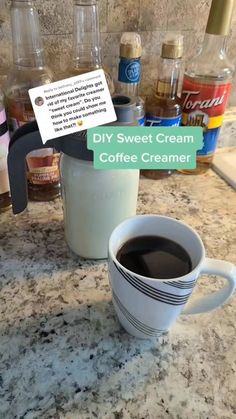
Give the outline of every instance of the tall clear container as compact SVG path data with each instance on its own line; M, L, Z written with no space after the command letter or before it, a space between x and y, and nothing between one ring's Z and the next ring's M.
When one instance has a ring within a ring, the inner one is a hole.
M234 70L234 66L230 61L226 53L226 42L230 29L231 21L234 5L234 0L212 0L210 12L208 19L203 45L200 51L188 64L184 75L182 95L183 109L183 125L203 127L204 145L202 149L197 152L197 168L193 170L183 170L182 173L197 174L206 172L211 166L216 148L221 126L223 121L223 115L226 107L232 84L232 78Z
M112 78L109 73L104 67L102 63L100 35L99 24L98 5L96 0L74 0L73 23L73 48L72 63L69 67L67 74L71 76L82 74L99 69L103 68L111 95L114 91L114 87Z
M98 170L94 168L93 161L93 153L89 152L89 158L86 152L86 159L82 156L78 159L63 153L60 164L61 168L62 192L66 241L71 249L77 254L84 257L98 259L107 257L108 245L109 237L114 227L127 218L136 215L136 210L139 182L139 170L135 169L103 170ZM132 126L137 125L135 118L135 101L129 97L116 95L112 99L118 121L106 125L110 126ZM78 139L82 151L83 145Z
M9 120L9 128L11 133L24 124L35 119L33 109L29 97L28 90L33 87L49 83L53 80L52 73L45 63L44 50L41 37L37 11L32 0L13 0L11 3L11 20L13 51L13 63L8 76L5 89L6 91L7 109ZM28 187L29 197L34 200L48 200L53 199L58 196L60 192L59 175L59 155L53 152L53 148L41 151L33 152L27 156L28 176Z
M158 75L155 95L149 97L146 103L146 126L161 126L176 127L181 124L182 112L180 97L178 96L180 79L182 67L183 39L183 35L170 35L163 41L161 55L158 67ZM172 174L172 170L150 170L141 170L142 175L154 179L161 179L169 176Z
M140 125L144 125L145 119L145 106L144 101L139 95L139 88L141 77L141 55L142 51L141 38L139 34L135 32L124 32L121 37L120 44L120 58L118 70L118 83L117 90L120 94L129 96L135 98L136 102L136 118L139 124Z
M134 32L126 32L122 34L120 42L120 57L118 75L118 89L119 93L133 97L137 97L139 93L139 87L141 75L141 54L142 52L141 39L140 35Z

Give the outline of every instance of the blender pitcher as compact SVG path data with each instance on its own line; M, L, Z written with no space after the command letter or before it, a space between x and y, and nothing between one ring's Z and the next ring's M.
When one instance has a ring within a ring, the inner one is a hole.
M13 213L17 214L23 211L27 206L27 182L25 158L30 151L42 148L53 147L61 153L60 170L64 216L65 236L68 245L72 251L82 257L98 259L107 257L108 245L108 240L111 233L116 226L125 219L136 214L136 210L139 180L139 170L116 170L96 170L93 166L93 151L87 149L87 132L83 131L50 140L43 144L36 121L18 128L10 143L8 158L8 165L12 202ZM117 117L116 125L134 125L135 111L135 102L128 98L121 98L116 97L113 102Z

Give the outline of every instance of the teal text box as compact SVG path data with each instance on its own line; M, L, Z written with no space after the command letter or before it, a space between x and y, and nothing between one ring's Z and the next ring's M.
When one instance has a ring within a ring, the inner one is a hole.
M94 151L94 167L97 169L158 169L192 169L196 168L196 152L203 147L203 132L202 127L144 127L136 126L132 127L116 126L100 126L88 130L87 139L88 148Z

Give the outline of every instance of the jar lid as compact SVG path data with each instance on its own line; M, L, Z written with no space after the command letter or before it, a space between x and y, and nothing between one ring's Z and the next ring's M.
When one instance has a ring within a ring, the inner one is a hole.
M173 59L181 58L183 54L183 35L179 34L173 35L169 34L171 35L167 35L167 36L163 42L162 47L161 56L162 58Z
M71 157L86 161L93 161L93 151L88 149L87 146L87 130L84 130L79 132L67 135L63 137L61 137L54 139L54 147L59 151L64 153Z
M67 135L63 137L56 138L54 141L55 147L57 150L62 152L70 156L81 160L88 161L93 161L93 151L87 148L87 130ZM120 95L113 95L112 100L117 118L117 121L105 125L108 126L129 126L136 125L135 113L136 109L136 100L128 96Z
M135 32L126 32L122 34L120 42L120 57L125 58L132 59L141 57L142 50L141 43L141 39L140 35Z

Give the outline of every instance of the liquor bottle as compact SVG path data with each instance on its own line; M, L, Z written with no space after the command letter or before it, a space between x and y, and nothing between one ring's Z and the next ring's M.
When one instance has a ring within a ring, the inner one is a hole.
M45 63L44 52L41 37L37 11L35 8L32 0L13 0L11 4L11 21L13 48L13 64L8 76L5 89L6 90L7 110L9 121L9 128L11 133L24 124L35 119L33 110L29 96L28 90L33 87L49 83L52 81L52 73ZM34 200L40 200L44 201L53 199L58 196L60 192L59 173L59 154L55 152L50 148L39 151L30 153L27 157L28 177L28 187L29 197Z
M227 103L232 83L232 78L234 67L227 57L225 48L227 36L230 30L230 25L234 4L234 0L212 0L210 12L208 19L203 45L199 53L188 64L184 75L182 95L183 111L183 125L196 126L203 126L204 145L202 149L197 152L197 165L196 169L190 170L182 170L181 173L197 174L206 172L210 168L214 155L220 130L223 120L223 116Z
M73 23L73 52L72 63L67 71L67 75L72 76L82 74L99 69L104 69L105 75L111 95L114 91L114 86L112 78L107 70L102 64L100 38L99 21L97 0L74 0Z
M7 161L8 149L10 139L6 117L4 102L4 97L2 92L0 89L0 213L6 210L11 207L11 202L9 182L8 175Z
M145 120L144 105L144 101L139 95L139 87L141 76L141 54L142 52L141 39L140 35L134 32L126 32L122 34L120 42L120 58L118 70L118 93L135 98L136 102L136 117L139 125L144 125Z
M155 95L149 97L146 103L146 126L165 126L172 127L181 125L182 110L179 95L178 97L180 79L182 64L183 42L183 35L168 35L162 45L162 49L158 67L158 77ZM142 170L140 174L152 179L161 179L170 176L173 172L170 170L156 170Z

